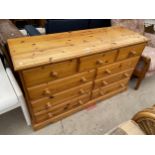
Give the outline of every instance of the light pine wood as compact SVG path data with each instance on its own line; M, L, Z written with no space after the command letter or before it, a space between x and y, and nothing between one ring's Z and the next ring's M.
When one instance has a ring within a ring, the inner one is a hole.
M73 59L75 60L71 60L54 64L50 64L45 66L33 68L34 69L24 70L23 73L23 77L25 82L27 86L28 87L43 83L43 82L47 82L59 79L63 77L64 77L75 74L77 71L77 60ZM35 77L34 75L35 72Z
M35 113L36 118L37 122L41 122L46 120L49 119L50 119L49 114L49 113L53 115L50 115L53 117L61 114L62 113L63 113L77 107L82 105L86 103L90 100L90 95L91 94L87 95L88 94L84 95L81 97L76 98L71 100L66 101L68 102L63 102L60 104L58 104L58 105L51 108L49 108L45 110Z
M108 94L113 92L114 90L114 92L121 89L125 89L127 86L129 79L130 78L126 78L126 79L121 80L109 85L102 87L99 88L94 90L93 91L92 99L98 98L99 97L104 96Z
M33 111L34 111L34 115L36 116L42 114L52 111L55 111L53 110L58 109L62 107L63 106L68 106L68 108L72 108L73 106L78 104L81 105L86 103L84 102L87 102L90 98L91 94L84 94L84 95L77 97L76 97L72 99L66 100L58 104L54 105L49 102L46 103L44 107L42 103L40 107L38 106L34 106Z
M136 65L139 59L139 57L134 57L132 58L126 59L112 64L110 65L104 66L97 69L97 78L108 77L116 73L126 70L133 68L135 68Z
M50 98L51 103L58 102L56 101L61 101L66 98L73 97L86 94L89 94L91 90L92 86L92 82L88 82L88 83L78 86L74 87L75 88L68 89L64 91L59 92L54 94L51 93L50 90L47 89L47 92L45 91L40 98L45 98L43 97L47 98ZM33 97L31 98L35 98L35 99L37 98Z
M114 62L116 58L117 54L117 50L112 50L114 51L110 51L106 53L104 53L93 55L80 58L80 64L79 71L81 72L86 70L93 69L99 67L104 66L106 65Z
M20 74L20 78L25 95L27 103L32 120L33 128L38 129L50 123L54 122L70 115L73 113L88 107L100 101L126 90L131 76L148 39L136 33L120 27L113 27L111 28L106 28L94 29L48 35L42 36L21 38L8 41L13 63L14 63L14 69Z
M117 81L119 81L126 78L129 79L130 78L132 74L134 69L129 69L131 70L124 71L120 73L117 73L105 78L102 78L95 80L95 84L94 89L97 89L99 87L105 87Z
M39 65L42 65L57 62L75 58L106 51L134 44L144 43L148 41L147 38L139 34L129 30L122 27L111 27L107 28L102 28L85 30L73 32L68 32L57 34L46 35L30 37L26 37L13 39L8 39L8 44L14 67L15 70L20 70L35 67Z
M117 59L118 60L122 60L133 57L141 55L142 52L146 44L145 42L144 44L140 44L132 46L126 47L119 49L119 53Z
M31 100L37 99L42 97L42 96L46 90L49 90L51 94L53 94L57 93L61 91L67 90L69 88L75 87L79 85L81 85L93 80L93 79L95 75L95 70L92 70L84 72L77 74L75 74L75 75L64 78L62 78L58 80L52 81L47 83L43 83L43 84L28 88L28 90L29 96Z
M113 96L126 90L128 88L122 88L118 90L116 90L110 93L103 96L99 97L95 99L93 99L89 101L84 104L72 109L58 115L51 118L45 120L45 121L37 123L33 125L34 130L37 130L44 127L45 126L51 123L53 123L66 117L74 113L89 107L90 106L94 105L98 102L102 100L104 100Z

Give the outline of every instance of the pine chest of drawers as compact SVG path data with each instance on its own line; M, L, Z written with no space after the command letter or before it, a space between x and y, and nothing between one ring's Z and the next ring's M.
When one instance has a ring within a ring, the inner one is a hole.
M31 37L26 37L8 40L8 44L15 71L20 75L20 80L22 84L23 91L25 95L29 111L32 121L33 128L38 129L46 125L61 119L87 107L97 102L112 96L127 89L129 79L148 40L144 36L121 27L111 27L107 28L92 29L79 31L37 36Z

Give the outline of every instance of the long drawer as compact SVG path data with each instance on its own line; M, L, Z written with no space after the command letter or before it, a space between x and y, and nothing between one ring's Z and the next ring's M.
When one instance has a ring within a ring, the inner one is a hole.
M117 82L112 84L105 87L103 87L93 90L92 97L92 99L98 98L98 97L106 95L113 92L113 91L117 91L117 90L126 88L128 83L129 79L124 79L126 80L121 80Z
M77 71L77 61L78 60L75 59L71 60L63 62L52 64L47 65L35 68L22 71L23 78L27 87L33 86L36 85L47 82L62 78L67 76L75 74Z
M75 75L64 78L47 83L46 83L36 86L28 88L27 88L30 99L33 100L40 98L44 96L48 96L50 94L54 94L65 90L73 87L78 86L93 80L93 79L95 75L95 70L89 70L91 71L87 71L82 73L75 74Z
M111 84L124 79L129 78L130 78L133 71L133 69L129 69L129 70L121 72L122 73L117 73L105 78L101 78L96 80L95 81L94 89L96 89L100 87L105 87Z
M146 44L147 43L142 43L144 44L139 44L131 46L125 47L119 49L119 53L117 59L117 61L126 59L137 56L140 56Z
M88 82L90 83L84 84L83 85L70 89L69 89L65 91L49 96L33 101L31 101L31 105L34 112L38 112L39 111L44 110L51 107L71 99L78 97L82 95L87 95L91 94L92 88L92 82Z
M35 121L37 122L41 122L56 116L60 114L62 114L67 111L82 105L86 103L90 100L90 94L85 94L87 95L84 95L80 97L75 98L71 100L69 100L65 102L63 102L60 104L47 109L36 113L34 114L35 116Z
M110 76L113 74L123 71L127 70L128 69L135 68L136 65L138 61L139 57L135 57L133 58L132 58L118 62L114 63L110 65L101 67L97 69L97 74L96 78L102 78Z
M93 55L80 58L80 65L79 70L80 72L96 68L97 67L103 66L114 62L116 58L117 54L117 50L112 50L114 51L109 51L105 53L105 52L99 54L95 54Z

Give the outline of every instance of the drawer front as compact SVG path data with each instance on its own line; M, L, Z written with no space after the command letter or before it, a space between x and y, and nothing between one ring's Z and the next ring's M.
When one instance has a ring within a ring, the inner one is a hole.
M41 122L56 116L62 114L62 113L77 107L86 103L90 100L90 95L84 95L82 96L77 98L64 102L63 103L56 106L50 107L51 108L47 107L48 108L42 111L38 112L37 112L33 115L35 115L35 121L38 122L36 123Z
M28 93L31 100L34 100L42 97L46 94L44 93L54 94L68 89L73 87L81 85L88 82L92 81L95 75L95 70L90 70L92 71L89 71L81 73L68 77L57 80L47 83L41 85L28 88Z
M88 95L89 93L89 96L92 90L92 82L90 82L81 86L78 86L78 87L67 90L60 93L55 94L52 96L53 95L49 95L46 97L42 98L38 100L32 101L31 102L32 109L36 112L36 111L40 111L46 109L47 107L54 106L66 101L74 98L77 97L84 95Z
M115 51L110 51L105 53L97 54L96 54L89 56L80 58L80 63L79 70L80 72L88 70L101 66L109 64L114 62L116 58L117 54L117 50L113 50Z
M134 69L139 59L139 57L135 57L135 58L128 59L120 62L114 63L114 64L103 67L98 68L97 71L97 78L102 78L107 77L119 72L129 69Z
M108 86L97 89L93 91L92 97L93 99L97 98L101 96L103 96L118 90L126 88L129 80L127 78L126 80L122 80L118 82L112 84Z
M106 87L106 86L116 82L117 81L119 81L125 79L129 79L130 78L133 71L133 68L131 71L131 69L127 71L121 73L115 74L107 78L104 78L95 80L95 84L94 89L96 89L100 87Z
M36 85L47 82L51 81L64 77L75 74L77 70L77 60L69 60L71 61L67 61L59 63L58 63L47 65L40 67L39 67L32 69L26 70L21 73L23 73L23 77L26 85L28 87Z
M140 56L146 44L140 44L132 46L121 48L119 50L117 60L120 61L118 60L123 60L129 58L137 56Z

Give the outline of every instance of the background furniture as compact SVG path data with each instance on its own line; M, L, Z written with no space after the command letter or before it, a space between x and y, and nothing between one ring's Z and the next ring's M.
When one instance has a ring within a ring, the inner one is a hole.
M41 35L41 34L34 26L30 25L27 25L23 28L26 30L27 34L27 35L32 36Z
M154 75L155 73L155 35L153 34L148 33L144 32L144 20L134 19L136 20L122 19L113 19L112 21L112 25L116 25L125 27L130 29L136 32L140 33L144 35L148 38L150 39L148 46L146 46L142 54L142 57L140 59L139 63L138 63L133 75L134 75L138 78L137 83L135 89L138 89L141 83L144 78L144 77L148 77Z
M34 129L38 129L48 124L61 119L75 112L83 109L101 100L108 98L127 89L129 79L146 44L147 38L123 28L117 27L111 27L107 28L103 28L61 33L57 34L37 36L13 39L8 40L8 43L12 60L14 63L14 69L19 73L23 88L26 96L27 102L31 116Z
M0 60L0 114L6 113L7 112L18 107L21 107L23 113L27 123L27 125L30 125L31 123L29 116L28 110L27 110L25 101L22 93L11 71L7 66L6 71L2 63L1 58Z
M130 120L119 125L113 129L108 132L107 134L110 135L155 135L155 106L154 106L150 108L147 108L137 113L132 119L133 120Z
M3 53L8 62L10 67L12 68L10 69L13 69L12 60L11 62L10 56L7 45L7 40L12 38L25 37L22 34L14 24L9 20L5 19L1 19L0 22L0 49Z
M62 32L72 31L79 30L89 29L92 28L107 27L111 26L111 23L109 19L48 19L46 23L45 29L46 27L46 33L48 34Z
M46 21L46 19L11 19L11 21L12 21L15 26L16 24L16 28L17 27L20 29L24 28L25 25L32 25L36 27L45 27Z

